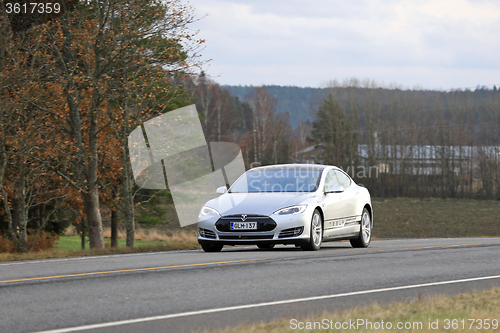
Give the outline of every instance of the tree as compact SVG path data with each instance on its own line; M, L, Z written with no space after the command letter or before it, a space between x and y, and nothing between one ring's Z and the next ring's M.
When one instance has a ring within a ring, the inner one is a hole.
M53 130L54 119L26 100L20 91L29 96L37 94L43 99L57 98L52 92L48 91L39 92L40 86L36 79L36 74L33 68L37 65L29 58L22 57L24 46L33 44L34 40L22 32L15 36L0 23L6 37L6 42L2 44L0 59L0 95L2 96L0 104L0 197L11 237L20 252L29 251L33 246L39 233L45 226L47 219L58 207L57 203L68 196L67 188L56 179L45 162L53 152L66 148L63 142L58 142ZM30 219L29 212L37 208L39 224L31 242L28 244L27 230ZM44 208L48 205L52 205L54 209L46 213Z
M321 151L320 156L324 164L334 164L340 166L350 166L352 162L351 158L357 151L357 140L352 137L353 126L339 105L334 95L331 93L324 100L317 114L317 119L313 124L313 128L311 134L311 140Z
M44 163L80 193L89 229L90 248L104 248L100 207L100 200L106 199L102 196L102 187L108 182L115 187L117 178L122 178L123 200L128 230L127 245L133 246L133 199L131 195L132 181L126 144L128 132L143 121L174 107L182 94L183 88L174 87L176 76L189 72L191 67L196 64L196 48L203 41L194 41L186 26L193 21L192 11L177 0L166 2L151 0L146 2L135 0L93 1L77 2L74 11L64 10L61 16L22 32L33 42L20 45L23 53L21 57L32 63L33 80L43 90L57 94L57 98L47 99L47 95L34 94L30 96L21 90L17 91L21 101L53 117L52 127L55 131L54 139L62 145L66 143L66 149L55 152ZM113 158L106 160L109 156L121 156L121 169Z
M114 203L114 209L120 210L125 216L128 247L134 247L134 204L133 179L128 148L128 136L130 132L145 121L166 112L190 104L185 90L179 83L179 77L190 73L190 69L198 65L193 54L203 41L196 41L194 46L183 42L193 38L194 34L188 31L188 26L194 19L192 11L178 1L172 1L166 4L158 1L150 1L150 7L144 10L144 1L128 1L130 6L123 10L118 7L113 9L109 25L112 37L121 42L110 45L110 53L117 52L110 66L109 78L107 84L106 107L101 109L110 124L121 161L121 167L116 176L121 178L122 201L118 200L118 196L109 192L117 193L115 184L107 188L108 196ZM100 184L106 187L105 181Z
M254 155L258 158L254 160L264 165L269 164L288 163L291 158L291 143L291 131L289 117L289 112L278 114L276 111L277 100L273 94L269 92L267 86L255 87L249 94L247 98L248 102L252 111L252 118L254 142Z

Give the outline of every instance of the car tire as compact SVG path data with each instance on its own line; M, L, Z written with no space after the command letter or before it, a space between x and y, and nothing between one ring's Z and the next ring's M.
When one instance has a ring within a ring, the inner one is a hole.
M200 244L202 248L205 252L219 252L222 250L223 246L222 244L210 243L203 243L201 244Z
M270 249L274 248L275 244L257 244L257 247L260 249Z
M353 248L367 248L370 244L372 232L372 227L371 218L370 214L366 208L363 209L360 230L358 237L354 239L350 239L350 242Z
M316 208L311 219L310 238L307 244L300 247L306 251L316 251L320 249L322 241L323 235L323 223L321 215L319 211Z

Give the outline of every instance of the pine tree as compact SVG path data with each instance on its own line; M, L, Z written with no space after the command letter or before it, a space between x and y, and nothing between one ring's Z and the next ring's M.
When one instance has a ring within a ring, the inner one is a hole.
M320 152L319 157L324 164L333 164L339 166L347 166L351 164L353 155L357 141L352 132L353 127L346 114L337 101L334 95L331 93L324 100L317 114L317 119L313 124L310 141L314 143Z

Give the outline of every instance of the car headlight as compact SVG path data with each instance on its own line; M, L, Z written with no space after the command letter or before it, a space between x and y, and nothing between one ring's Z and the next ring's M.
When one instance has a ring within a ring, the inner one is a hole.
M202 208L200 212L200 215L205 216L220 216L220 215L217 210L214 209L206 206L202 207Z
M277 211L272 214L279 215L298 214L303 213L308 205L303 204L305 205L297 205L289 207L284 208Z

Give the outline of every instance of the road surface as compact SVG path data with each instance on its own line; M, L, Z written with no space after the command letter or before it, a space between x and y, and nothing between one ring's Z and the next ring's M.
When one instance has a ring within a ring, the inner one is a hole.
M368 249L353 249L348 242L324 243L319 252L305 252L290 246L279 246L271 250L260 250L253 246L243 247L225 247L221 253L205 253L201 250L191 250L0 263L0 326L2 332L37 332L41 331L64 332L193 332L283 318L292 319L320 313L324 310L332 311L377 302L384 303L431 294L452 294L500 286L500 239L496 238L405 239L373 241Z

